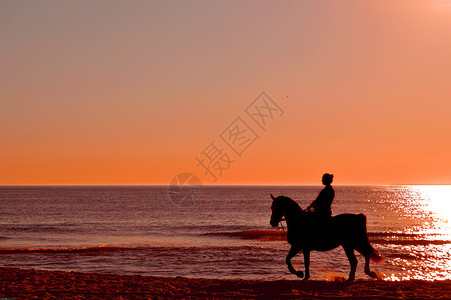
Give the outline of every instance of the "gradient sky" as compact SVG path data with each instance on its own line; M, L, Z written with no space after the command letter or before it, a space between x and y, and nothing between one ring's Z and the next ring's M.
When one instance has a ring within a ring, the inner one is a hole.
M451 0L400 1L257 1L0 1L0 184L166 184L180 172L193 172L205 185L214 183L194 159L213 141L232 155L218 137L237 116L245 117L244 109L264 90L285 112L282 116L271 121L266 132L255 130L261 136L220 176L215 184L319 184L323 172L334 172L336 184L451 184Z

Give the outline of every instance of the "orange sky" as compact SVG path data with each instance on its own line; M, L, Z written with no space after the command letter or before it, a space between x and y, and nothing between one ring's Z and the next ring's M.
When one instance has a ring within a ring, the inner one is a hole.
M151 2L87 1L0 2L0 9L0 184L166 184L180 172L193 172L205 184L319 184L323 172L335 173L335 184L451 184L451 2L446 0L404 1L355 1L155 1ZM239 116L261 136L239 158L220 140L220 134ZM214 182L194 160L213 140L236 161ZM284 111L284 115L269 122L266 133L248 118L244 110L264 90Z

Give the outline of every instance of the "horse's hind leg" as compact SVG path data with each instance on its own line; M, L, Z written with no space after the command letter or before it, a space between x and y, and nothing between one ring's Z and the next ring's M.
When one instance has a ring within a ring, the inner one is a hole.
M358 262L354 252L354 249L350 247L347 247L343 246L344 249L350 263L351 267L351 272L350 270L348 281L353 281L355 278L356 269Z
M365 257L365 265L364 270L365 274L366 274L372 278L376 278L378 277L376 273L370 270L369 264L370 260L370 258L369 257Z
M304 280L308 280L310 277L309 271L310 259L310 250L303 249L304 258L305 270L305 275Z
M377 274L374 272L370 270L370 265L369 267L370 261L370 256L368 253L368 251L364 251L361 249L366 249L363 247L358 247L360 248L355 249L365 257L365 263L364 270L365 274L371 277L372 278L378 278ZM370 247L371 247L369 244L367 245Z

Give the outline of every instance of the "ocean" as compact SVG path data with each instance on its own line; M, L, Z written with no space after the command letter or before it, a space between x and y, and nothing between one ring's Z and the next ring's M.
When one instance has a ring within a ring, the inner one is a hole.
M177 198L177 192L166 186L2 186L0 190L0 266L52 270L159 276L205 278L230 278L274 280L283 279L298 279L286 268L285 259L290 247L284 238L282 229L272 229L269 223L271 212L271 199L269 194L290 196L304 208L314 200L322 187L318 186L202 186L188 191L183 198ZM334 186L336 195L332 207L333 214L348 213L364 213L367 217L367 227L371 244L385 259L379 264L371 263L371 267L383 280L408 280L412 279L435 280L451 279L451 186ZM342 247L328 252L312 252L310 269L312 280L334 280L348 276L350 267ZM359 263L355 279L369 279L363 272L364 258L357 253ZM296 269L304 270L302 254L298 254L292 261Z

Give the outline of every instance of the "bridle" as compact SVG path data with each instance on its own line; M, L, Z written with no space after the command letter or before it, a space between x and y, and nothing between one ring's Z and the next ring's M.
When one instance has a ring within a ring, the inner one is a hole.
M284 215L283 214L280 220L277 224L278 229L280 234L283 236L284 240L285 240L288 242L287 236L287 232L284 227L283 222L284 220L286 223L286 219ZM302 208L298 207L300 208L302 213L306 213L309 211L307 210L302 210ZM276 199L272 194L270 194L273 201ZM293 201L291 198L287 197L284 198L287 198ZM288 228L288 223L287 225L287 230ZM273 209L272 205L271 208L272 209ZM283 195L282 197L284 197Z
M282 237L288 242L287 237L287 235L285 229L283 225L283 221L287 222L285 221L287 220L283 217L282 217L278 224L278 229ZM283 234L282 232L283 230Z

